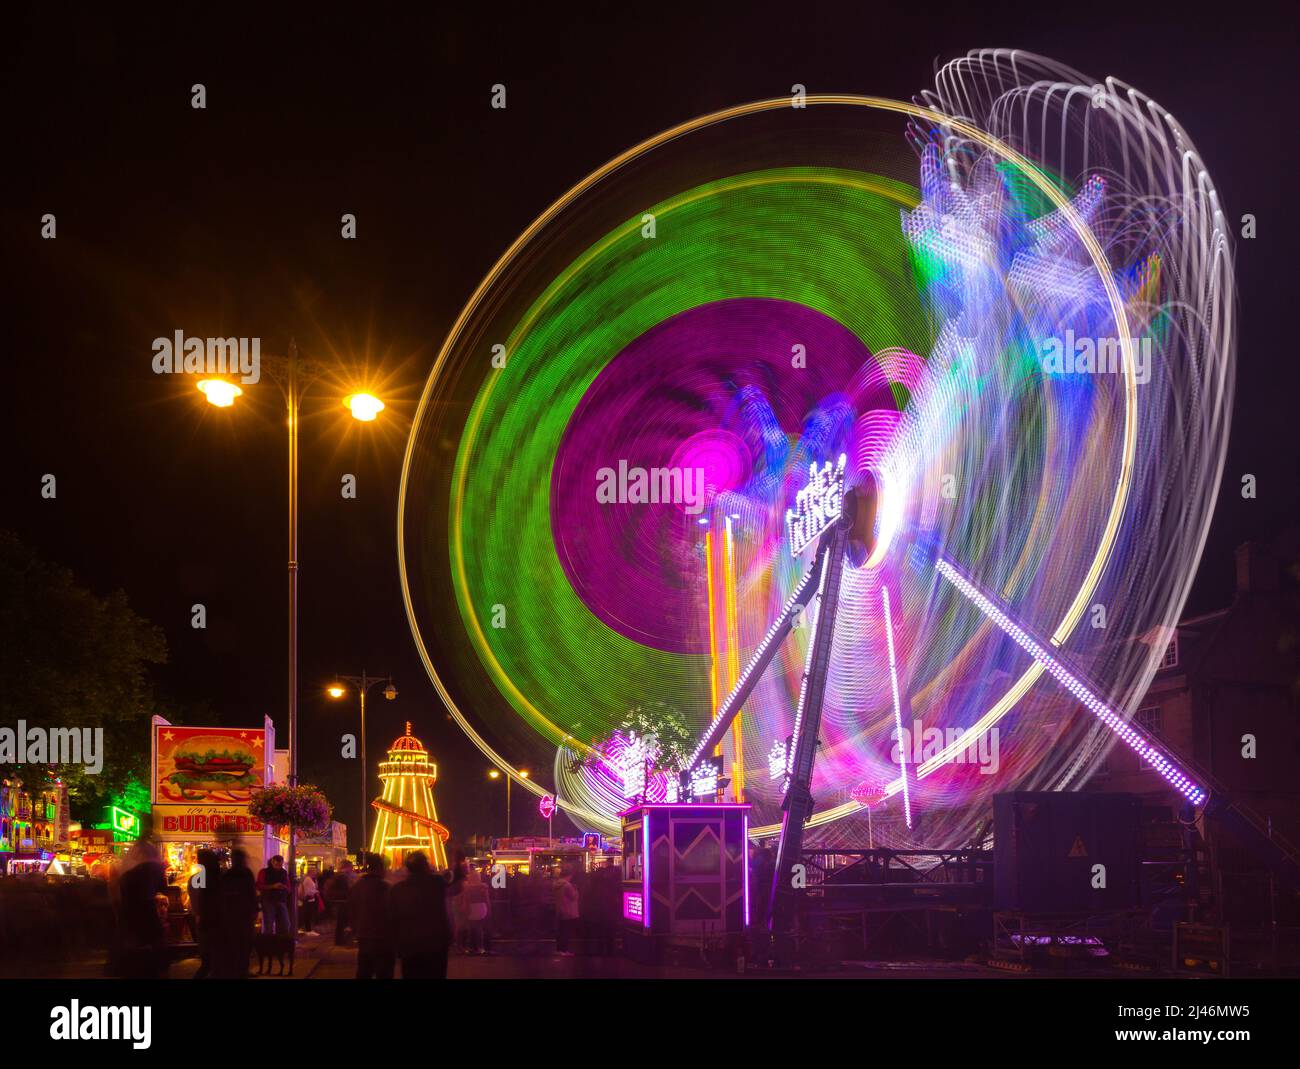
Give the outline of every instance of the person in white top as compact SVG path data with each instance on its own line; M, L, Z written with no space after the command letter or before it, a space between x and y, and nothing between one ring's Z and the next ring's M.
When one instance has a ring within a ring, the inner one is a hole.
M299 882L298 891L300 925L304 934L318 934L312 929L317 912L319 898L317 885L311 874L307 872Z

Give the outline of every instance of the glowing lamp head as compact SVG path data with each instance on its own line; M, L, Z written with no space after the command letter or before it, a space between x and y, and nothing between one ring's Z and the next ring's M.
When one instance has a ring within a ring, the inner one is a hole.
M373 422L385 407L384 403L376 397L367 393L358 393L347 396L344 400L344 406L348 408L355 419L364 422Z
M528 770L519 770L519 774L520 778L525 780L529 778L529 774Z
M234 383L220 379L202 379L197 384L198 389L202 392L209 403L220 408L227 408L232 406L236 398L242 394L242 389Z
M396 699L398 695L398 691L394 684L390 683L384 689L383 694L386 700L392 701Z
M488 777L494 781L500 777L500 773L497 769L493 769L488 771Z
M328 687L326 692L330 698L337 699L341 698L345 695L345 690L340 684L335 684Z

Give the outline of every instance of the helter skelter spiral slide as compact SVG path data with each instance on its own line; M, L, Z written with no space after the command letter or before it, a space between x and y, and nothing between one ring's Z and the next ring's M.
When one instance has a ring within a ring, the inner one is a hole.
M1233 389L1234 295L1231 241L1209 172L1177 120L1142 92L1023 52L984 50L949 63L914 101L795 92L699 117L626 150L559 198L505 252L454 323L425 386L403 467L398 553L410 624L428 672L452 714L480 748L525 789L551 794L580 827L611 831L631 798L667 799L715 752L721 752L727 795L752 803L751 835L778 835L793 799L811 840L863 846L871 807L876 845L946 847L968 843L999 790L1079 788L1113 744L1135 747L1191 806L1205 805L1211 786L1130 721L1186 600L1222 475Z

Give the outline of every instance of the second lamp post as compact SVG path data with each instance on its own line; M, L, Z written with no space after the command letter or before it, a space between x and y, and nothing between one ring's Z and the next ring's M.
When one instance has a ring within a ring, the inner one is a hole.
M360 826L361 837L358 857L368 849L368 814L370 808L367 789L367 771L365 713L366 696L369 689L380 682L387 684L382 693L387 700L393 701L399 694L391 677L369 677L364 670L360 676L345 675L338 677L336 682L327 688L327 693L331 698L339 699L345 696L347 689L340 684L347 682L356 687L359 698L360 710L361 811L362 819Z

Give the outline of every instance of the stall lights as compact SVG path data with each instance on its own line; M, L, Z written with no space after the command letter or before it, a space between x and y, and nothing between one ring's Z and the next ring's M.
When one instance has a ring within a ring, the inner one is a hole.
M1007 634L1062 686L1154 768L1161 776L1193 805L1202 805L1208 798L1207 791L1190 778L1159 748L1148 738L1092 692L1040 643L1012 620L992 601L944 559L938 559L935 567L943 577L965 596L990 620Z
M639 892L623 892L623 918L637 922L645 922L645 900L643 894Z
M907 748L902 742L905 737L903 733L901 705L889 593L887 587L882 587L882 599L894 712L896 735L900 742L898 747L905 821L908 828L912 828L912 816L907 773L906 752Z
M642 903L643 925L647 930L651 926L650 909L650 889L649 885L650 875L650 814L647 810L643 815L642 826L643 844L642 867L643 891Z
M691 772L689 778L689 791L690 799L696 801L702 800L715 801L719 789L720 771L720 758L711 758L700 762Z
M741 839L742 849L747 852L742 865L743 875L743 897L744 925L747 930L750 925L750 886L749 873L750 867L747 854L749 841L748 811L742 814L742 835Z
M775 740L767 758L769 770L769 776L772 781L778 781L783 779L787 762L788 746L788 741Z

